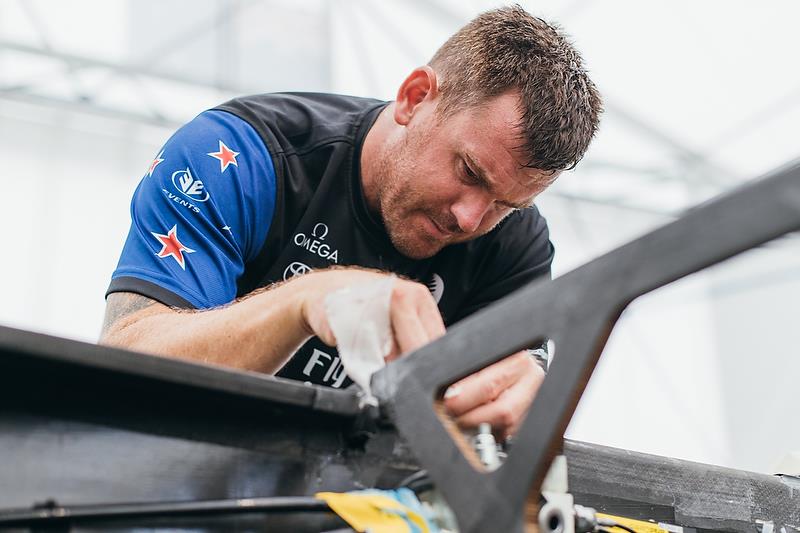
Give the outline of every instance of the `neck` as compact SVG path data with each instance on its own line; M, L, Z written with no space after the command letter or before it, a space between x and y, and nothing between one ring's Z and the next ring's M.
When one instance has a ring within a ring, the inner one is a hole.
M374 214L379 214L379 181L381 177L379 172L384 143L386 143L394 125L393 114L394 103L390 103L381 112L366 136L361 149L360 160L360 175L363 193L368 209Z

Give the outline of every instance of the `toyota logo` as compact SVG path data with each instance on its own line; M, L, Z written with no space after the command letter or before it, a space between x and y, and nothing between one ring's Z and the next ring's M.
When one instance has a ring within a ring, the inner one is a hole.
M302 275L307 273L313 270L312 268L305 264L301 262L293 262L287 266L283 273L283 277L284 281L296 276Z

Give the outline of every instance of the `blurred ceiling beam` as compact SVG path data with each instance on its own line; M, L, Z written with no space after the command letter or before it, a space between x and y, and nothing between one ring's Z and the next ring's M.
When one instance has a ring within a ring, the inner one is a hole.
M0 40L0 52L13 52L54 59L66 64L70 69L82 69L86 68L99 69L104 69L127 77L136 76L151 78L157 80L178 83L212 89L217 89L237 93L246 91L246 89L226 84L220 84L217 80L213 81L189 76L185 76L168 72L157 71L142 65L129 63L117 63L101 59L51 50L44 48L6 40Z
M102 117L129 121L156 126L177 129L185 122L163 116L138 112L117 108L104 106L89 102L40 95L32 93L9 91L0 89L0 100L30 104L56 109L81 112Z
M572 202L577 202L583 204L591 204L611 208L629 211L671 219L677 218L681 212L657 209L647 206L643 206L632 203L626 202L616 198L606 197L602 198L560 191L556 189L548 189L545 194L550 197Z

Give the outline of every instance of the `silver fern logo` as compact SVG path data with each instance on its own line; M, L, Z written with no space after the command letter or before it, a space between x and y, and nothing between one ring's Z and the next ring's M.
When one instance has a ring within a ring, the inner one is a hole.
M441 277L437 274L433 273L430 278L426 283L427 288L428 288L437 304L439 303L442 297L444 290L444 283Z

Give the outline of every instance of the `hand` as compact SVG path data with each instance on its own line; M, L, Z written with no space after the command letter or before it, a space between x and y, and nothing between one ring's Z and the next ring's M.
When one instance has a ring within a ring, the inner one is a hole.
M448 388L444 396L444 405L447 412L455 418L457 424L463 429L474 428L483 422L490 423L497 438L504 440L514 434L519 428L545 376L544 370L524 351L507 357L455 383Z
M396 278L393 286L390 304L390 322L392 330L393 344L391 351L386 357L387 362L393 360L402 354L413 351L441 336L445 333L445 327L435 301L427 288L422 284L402 279ZM327 295L334 291L353 284L373 282L390 274L357 268L337 268L312 272L297 279L294 283L302 284L301 315L308 331L330 346L336 346L336 340L328 321L324 303Z

